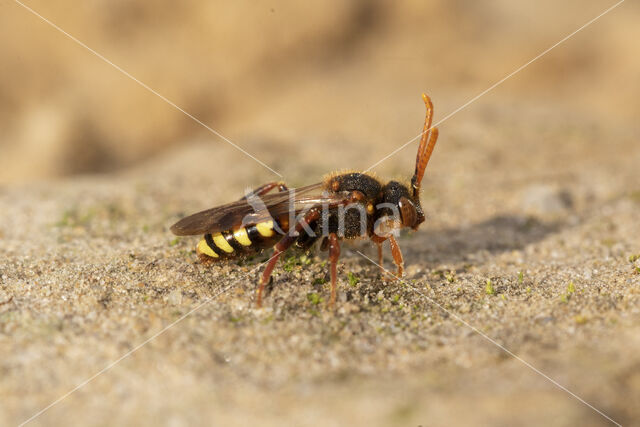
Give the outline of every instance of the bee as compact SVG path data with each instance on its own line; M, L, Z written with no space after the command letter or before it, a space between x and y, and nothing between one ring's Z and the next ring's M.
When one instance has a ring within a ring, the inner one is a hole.
M274 252L261 275L256 297L257 307L261 306L263 292L282 253L294 245L298 248L308 250L321 239L320 249L329 253L331 288L330 307L334 307L336 298L337 264L340 253L340 241L344 239L367 238L377 245L379 265L383 264L382 244L388 239L398 278L403 275L404 265L402 253L395 237L401 228L417 229L426 220L420 199L420 189L423 176L438 137L438 128L432 128L433 105L429 97L423 94L426 110L426 117L416 158L415 171L408 185L396 181L382 182L365 172L331 173L322 182L290 190L283 182L270 182L249 193L237 201L199 212L182 219L171 227L171 231L177 236L204 235L195 248L200 260L206 263L232 259L257 253L273 246Z

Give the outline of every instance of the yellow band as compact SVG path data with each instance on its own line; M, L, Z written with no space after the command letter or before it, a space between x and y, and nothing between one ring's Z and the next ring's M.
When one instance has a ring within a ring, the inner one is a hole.
M246 246L250 246L252 243L248 236L247 232L245 227L242 227L235 230L234 229L233 235L236 241L240 243L241 245Z
M270 237L274 235L273 225L273 221L265 221L267 222L263 222L256 224L256 227L261 236L266 237Z
M219 257L217 253L216 253L210 248L206 242L204 238L199 241L199 242L197 246L197 252L206 255L210 257L217 258Z
M213 240L217 247L228 253L230 253L234 252L234 250L230 245L225 238L221 233L216 233L218 234L212 235Z

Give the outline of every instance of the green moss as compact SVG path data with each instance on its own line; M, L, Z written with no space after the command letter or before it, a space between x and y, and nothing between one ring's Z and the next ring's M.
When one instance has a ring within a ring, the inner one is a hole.
M87 227L95 217L96 211L95 209L89 209L82 214L78 208L72 208L64 211L61 217L54 225L58 227Z
M455 282L455 276L454 272L450 272L445 274L445 277L448 282L451 283Z
M300 266L301 265L307 265L311 264L312 260L311 259L308 255L304 254L298 258Z
M629 262L633 263L637 260L640 259L640 254L633 254L628 257Z
M496 292L493 286L491 279L487 279L485 289L485 293L488 295L495 295L496 293Z
M532 291L532 289L529 285L526 289L526 292L530 294Z
M585 316L581 315L576 315L574 318L575 323L580 324L585 324L588 320L589 319Z
M327 283L327 281L323 278L317 278L313 280L313 285L323 285Z
M523 271L520 271L518 274L518 283L521 284L522 284L524 279L524 275Z
M179 242L179 238L175 238L173 239L169 242L169 246L174 246L178 244Z
M440 278L444 278L445 277L445 273L441 270L433 270L431 274Z
M399 294L395 294L392 299L392 302L396 303L400 300L400 296Z
M311 293L307 294L307 298L309 302L313 305L317 305L321 303L323 300L324 299L320 297L319 294L314 292L315 293Z
M295 264L295 256L293 256L285 259L284 263L283 268L285 271L289 272L293 271Z
M312 261L308 255L304 254L299 256L293 255L290 256L285 259L283 269L288 272L291 272L296 266L309 265Z
M352 272L348 272L347 276L349 284L351 287L355 287L359 282L359 278L355 276Z
M570 281L567 287L566 293L565 293L560 296L560 299L562 303L568 303L572 296L576 291L576 288L573 282L574 281Z

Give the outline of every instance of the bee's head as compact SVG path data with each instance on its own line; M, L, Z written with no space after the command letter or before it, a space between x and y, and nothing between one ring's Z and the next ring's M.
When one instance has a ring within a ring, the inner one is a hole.
M421 207L419 198L414 198L408 187L396 181L391 181L383 187L382 202L378 211L378 217L386 216L394 219L396 223L396 227L408 227L416 230L421 223L425 221L425 217Z
M427 108L426 116L421 139L416 158L415 172L411 180L410 188L396 181L391 181L383 187L382 204L377 211L377 218L390 218L384 221L385 226L380 228L387 230L408 227L416 230L426 219L420 203L420 189L425 170L438 137L438 128L431 127L433 112L433 106L429 97L423 93L423 99Z

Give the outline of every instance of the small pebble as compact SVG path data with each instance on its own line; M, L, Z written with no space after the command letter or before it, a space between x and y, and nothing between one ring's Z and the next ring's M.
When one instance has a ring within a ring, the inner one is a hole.
M171 305L180 305L182 302L182 293L180 289L175 289L168 295L167 302Z

